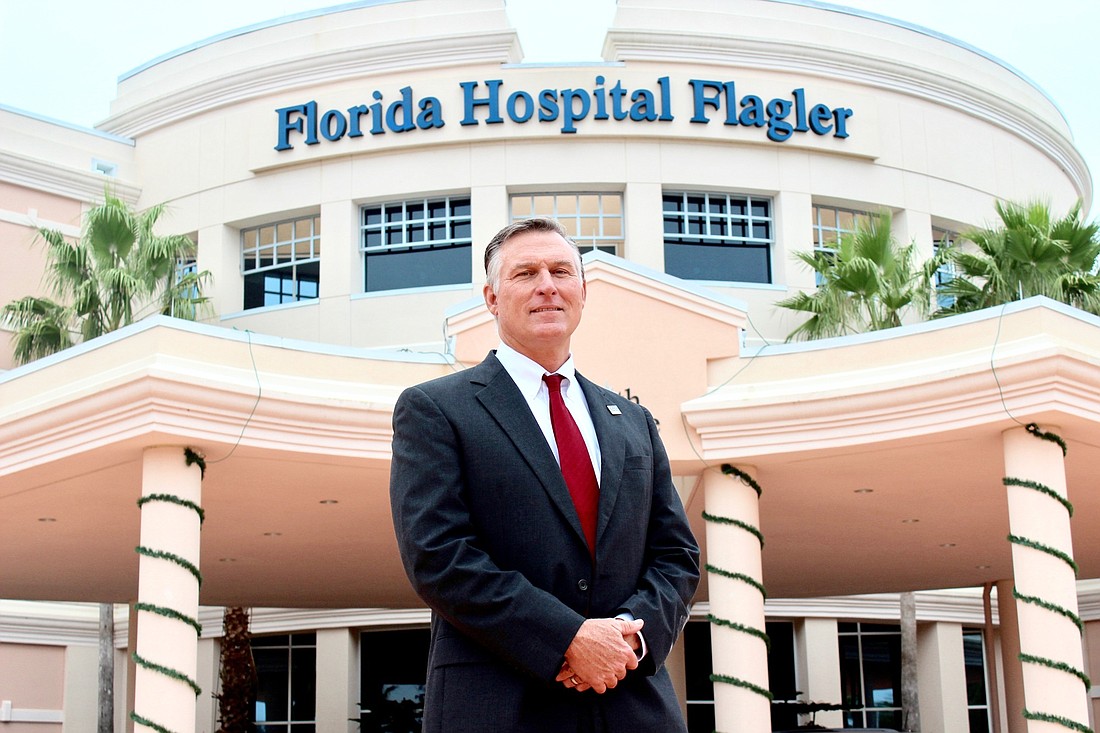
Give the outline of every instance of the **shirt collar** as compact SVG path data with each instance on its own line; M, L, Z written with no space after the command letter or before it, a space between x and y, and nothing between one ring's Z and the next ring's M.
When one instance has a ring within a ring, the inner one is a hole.
M543 386L542 376L548 372L540 365L501 341L496 350L496 356L527 400L532 400ZM562 375L570 386L575 382L575 369L572 354L554 373Z

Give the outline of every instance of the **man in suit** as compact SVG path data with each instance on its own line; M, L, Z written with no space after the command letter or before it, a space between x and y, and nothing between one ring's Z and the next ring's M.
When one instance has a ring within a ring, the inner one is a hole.
M587 292L579 251L555 220L536 217L504 227L486 248L485 304L497 320L500 345L477 367L406 389L395 405L391 497L396 535L407 574L418 594L433 610L424 716L424 733L548 732L672 733L686 729L664 662L685 622L699 576L699 552L672 481L668 461L651 415L644 408L588 381L574 370L569 341L581 318Z

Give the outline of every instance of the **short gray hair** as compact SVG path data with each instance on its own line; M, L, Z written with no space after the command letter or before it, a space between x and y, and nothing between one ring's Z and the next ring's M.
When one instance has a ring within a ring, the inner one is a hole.
M577 262L582 282L584 278L583 264L578 246L567 233L561 223L551 217L534 217L517 220L501 229L492 239L486 247L484 255L484 264L488 283L495 292L499 283L501 260L500 251L503 245L511 238L519 234L527 232L551 232L559 234L571 247Z

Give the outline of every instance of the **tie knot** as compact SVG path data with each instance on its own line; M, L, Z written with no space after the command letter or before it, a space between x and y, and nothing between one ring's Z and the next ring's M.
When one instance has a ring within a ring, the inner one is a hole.
M547 385L550 392L560 392L561 388L561 383L564 378L561 374L547 374L542 377L543 380Z

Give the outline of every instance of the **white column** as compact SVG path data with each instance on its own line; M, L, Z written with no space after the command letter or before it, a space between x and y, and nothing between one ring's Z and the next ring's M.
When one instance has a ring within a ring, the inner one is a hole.
M180 445L146 448L143 457L142 496L138 595L134 714L176 733L190 733L196 729L197 692L188 684L197 680L198 635L195 628L186 622L171 616L178 614L190 619L198 619L199 581L195 574L199 565L201 516L193 509L201 502L201 472L198 465L187 465L184 448ZM135 731L154 730L137 722Z
M765 628L764 595L760 589L762 578L761 542L751 529L759 529L759 505L756 490L738 478L709 469L704 475L707 555L711 613L715 617L711 624L711 633L714 674L725 681L714 682L716 730L720 733L766 733L770 731L770 700L761 692L769 690L766 643L753 632L763 633ZM755 468L739 466L746 475L755 477Z
M1014 574L1023 689L1028 731L1036 733L1063 727L1046 721L1062 719L1088 726L1088 690L1074 671L1083 674L1084 667L1081 632L1070 617L1077 617L1076 571L1072 563L1072 540L1069 510L1062 503L1067 494L1063 451L1057 443L1036 437L1023 428L1015 428L1003 434L1006 486ZM1042 430L1056 434L1058 427L1043 426ZM1010 720L1016 711L1009 710Z
M317 630L316 639L316 711L315 716L317 733L348 733L359 729L357 705L359 698L357 659L355 635L346 628Z
M967 730L969 725L968 720L965 665L962 628L960 624L942 622L922 624L918 627L917 654L921 733L950 733Z
M802 700L840 703L842 698L841 670L837 620L807 618L795 623L795 634L797 689L803 693ZM816 714L814 722L825 727L843 728L843 711L823 711Z

